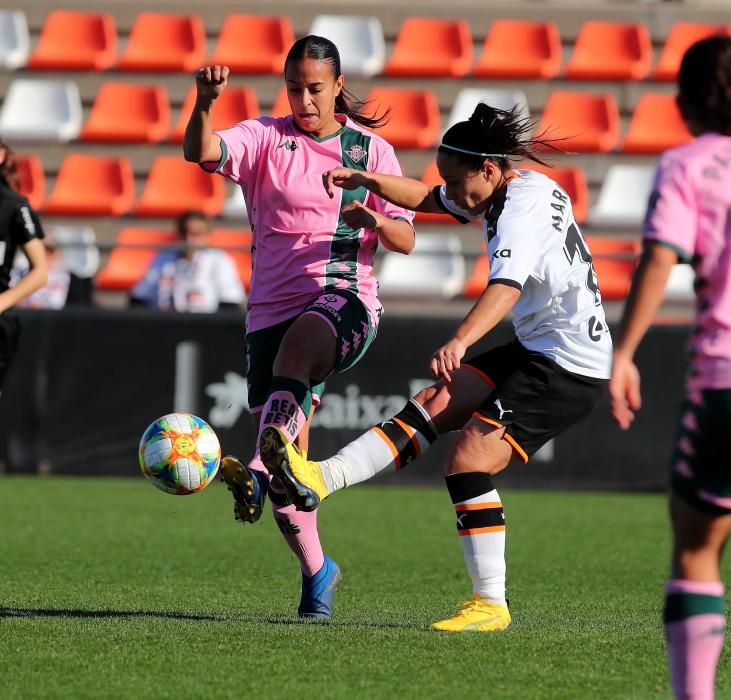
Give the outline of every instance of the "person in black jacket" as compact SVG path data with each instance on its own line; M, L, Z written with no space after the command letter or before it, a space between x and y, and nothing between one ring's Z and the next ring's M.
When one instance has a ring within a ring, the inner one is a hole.
M44 234L40 220L25 197L18 192L19 185L16 160L12 149L0 138L0 389L17 347L20 332L19 321L12 309L23 299L47 283L48 268L43 240ZM10 288L11 272L16 253L20 247L29 261L30 272Z

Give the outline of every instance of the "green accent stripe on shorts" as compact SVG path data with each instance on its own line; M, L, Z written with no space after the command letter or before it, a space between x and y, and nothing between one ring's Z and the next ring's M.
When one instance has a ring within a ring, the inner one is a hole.
M358 294L357 273L358 255L361 245L360 237L363 229L352 229L339 217L337 227L332 238L330 256L326 268L326 288L336 287L336 282L346 280L348 284L347 289L354 293ZM363 171L367 170L371 137L347 126L340 135L342 166ZM364 202L369 193L365 187L352 190L342 190L341 208L356 200Z
M693 616L705 614L718 614L725 615L725 601L723 596L716 596L703 594L681 593L672 593L667 596L664 612L664 623L670 623L686 619Z

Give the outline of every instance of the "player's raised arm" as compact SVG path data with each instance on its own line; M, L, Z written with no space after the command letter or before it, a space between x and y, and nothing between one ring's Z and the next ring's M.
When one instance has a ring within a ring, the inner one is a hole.
M444 213L438 205L432 193L434 187L417 180L408 177L361 171L343 167L339 167L323 173L323 185L329 196L334 197L334 187L350 190L364 187L385 200L399 206L415 211L426 213Z
M213 104L226 87L229 70L227 66L212 65L201 68L196 74L197 97L185 131L183 146L184 157L188 161L198 163L220 161L222 154L220 137L213 133L212 126L212 116Z

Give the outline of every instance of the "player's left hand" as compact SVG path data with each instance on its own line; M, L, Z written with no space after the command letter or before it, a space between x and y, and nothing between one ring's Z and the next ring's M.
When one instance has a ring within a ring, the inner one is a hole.
M344 206L341 210L341 216L346 225L354 229L366 228L372 230L377 230L380 222L380 215L368 208L360 202L356 200Z
M460 368L460 362L466 353L467 347L465 343L456 338L453 338L434 353L430 365L430 369L434 378L438 379L442 378L451 383L451 378L450 373Z
M635 416L635 412L639 410L641 406L640 377L638 369L630 357L615 354L613 362L612 376L609 383L610 408L613 416L620 427L625 431L629 428Z

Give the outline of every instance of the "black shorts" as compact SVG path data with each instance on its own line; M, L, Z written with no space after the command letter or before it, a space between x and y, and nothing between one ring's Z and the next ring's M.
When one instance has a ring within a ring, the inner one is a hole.
M16 314L11 311L0 314L0 388L1 390L8 369L16 352L18 344L20 332L20 324Z
M546 443L588 415L606 396L608 380L588 377L567 371L541 353L528 351L517 341L497 347L462 363L462 365L480 375L494 390L473 416L495 426L505 428L505 439L524 463Z

